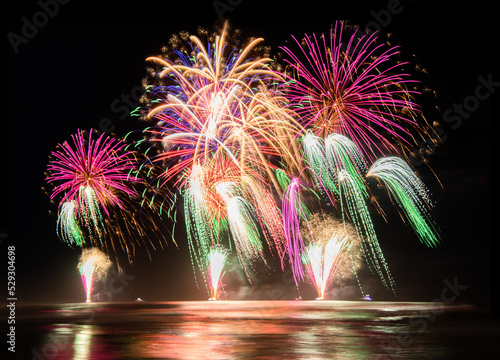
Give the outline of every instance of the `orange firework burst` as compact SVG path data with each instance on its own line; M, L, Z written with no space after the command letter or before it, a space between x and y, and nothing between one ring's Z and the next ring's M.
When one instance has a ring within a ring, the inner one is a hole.
M184 34L174 36L165 55L147 58L156 67L146 87L147 110L143 118L153 124L144 131L147 138L143 140L157 145L158 153L150 159L166 168L159 178L159 187L177 187L184 196L184 209L189 244L195 262L202 268L212 246L218 244L223 233L229 233L241 262L262 257L262 245L259 238L261 229L270 245L280 253L283 230L279 211L271 191L282 192L273 170L283 164L292 169L300 169L294 137L301 129L294 119L293 114L285 105L286 99L276 91L278 83L283 81L282 75L271 68L272 61L262 53L261 43L263 39L252 39L243 47L233 46L226 23L220 33L208 37L208 45L200 37Z

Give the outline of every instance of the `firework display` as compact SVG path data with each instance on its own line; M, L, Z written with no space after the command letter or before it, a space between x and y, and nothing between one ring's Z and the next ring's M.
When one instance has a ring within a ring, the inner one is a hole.
M147 183L144 179L143 172L138 166L138 160L142 155L129 150L124 142L104 134L98 135L92 130L88 132L80 130L71 137L72 143L66 141L59 145L57 151L52 152L48 168L47 183L54 185L50 199L60 198L57 234L70 245L82 247L86 244L100 247L107 252L114 252L116 256L122 248L129 257L135 252L135 247L145 244L154 248L151 231L155 229L158 217L149 206L142 206L146 200ZM149 238L144 240L147 232L151 232ZM159 240L164 237L159 235Z
M303 144L307 157L312 161L310 167L317 187L322 189L324 193L330 193L329 200L339 205L343 222L351 221L361 241L361 248L371 270L377 273L386 287L394 290L394 282L391 274L380 247L367 204L369 189L363 179L366 171L364 158L353 142L340 134L331 134L325 141L314 135L308 134L304 137ZM303 271L301 258L304 247L300 226L304 226L308 219L301 210L302 206L298 205L296 200L300 195L297 178L288 187L283 200L284 225L286 234L294 234L290 238L294 240L287 242L295 280L303 279Z
M184 198L184 210L189 246L193 262L202 273L204 261L211 248L225 240L229 236L239 259L248 276L254 260L263 260L263 244L259 234L264 233L266 241L279 255L283 251L281 242L283 231L278 206L270 191L281 189L273 173L280 161L296 169L301 166L294 153L295 147L293 135L300 129L284 105L285 99L272 88L284 78L271 68L270 59L260 55L258 45L263 39L253 39L240 49L230 42L226 23L220 32L210 37L207 45L200 37L184 34L172 37L171 46L164 55L147 59L156 67L146 89L147 109L145 120L153 124L144 131L147 137L144 141L156 145L159 153L150 160L164 165L165 171L159 179L161 186L167 186L180 192Z
M187 246L195 274L202 274L211 300L221 299L221 280L229 254L234 253L249 283L257 264L269 265L272 256L279 261L283 270L290 268L296 283L308 281L316 288L319 299L324 299L331 285L356 276L362 262L381 279L383 285L394 293L396 285L380 245L373 215L385 216L370 185L375 181L387 190L390 199L421 242L430 247L438 247L440 239L432 218L432 203L428 191L406 160L420 139L431 136L432 132L416 99L420 93L412 86L417 82L403 70L405 62L397 60L400 48L379 42L378 33L360 34L356 27L338 21L326 35L307 35L301 40L294 37L297 46L283 47L285 67L271 57L261 38L242 41L226 22L213 34L200 29L197 36L182 32L172 36L160 55L147 58L148 75L143 82L145 91L139 112L145 127L124 137L128 141L137 133L142 137L129 144L109 136L79 131L52 153L46 181L54 186L50 199L60 198L57 232L61 239L77 247L96 246L108 253L123 249L130 259L139 244L155 249L151 237L166 217L185 226ZM89 300L96 263L81 261L79 266Z

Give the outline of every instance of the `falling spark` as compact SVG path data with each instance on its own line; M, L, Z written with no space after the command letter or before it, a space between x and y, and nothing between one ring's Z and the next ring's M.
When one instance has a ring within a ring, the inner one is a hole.
M59 215L57 223L57 233L62 239L70 244L74 244L80 247L85 243L84 237L82 232L79 226L75 213L75 201L66 201L60 208Z

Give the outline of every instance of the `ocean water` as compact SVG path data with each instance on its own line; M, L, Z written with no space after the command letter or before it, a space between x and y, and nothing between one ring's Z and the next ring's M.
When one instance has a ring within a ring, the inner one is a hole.
M200 301L186 302L76 303L72 304L25 306L16 309L16 353L6 352L14 359L100 360L123 359L192 359L201 360L224 359L455 359L500 359L500 331L497 323L485 312L470 305L412 302L325 301Z

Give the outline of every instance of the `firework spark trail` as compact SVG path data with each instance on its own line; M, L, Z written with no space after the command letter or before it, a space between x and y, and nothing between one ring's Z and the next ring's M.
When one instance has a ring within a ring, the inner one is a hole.
M274 199L269 191L263 187L260 188L254 187L256 191L252 191L250 195L250 200L254 209L258 209L255 213L268 245L271 250L271 254L274 256L273 249L279 258L283 258L284 248L283 240L285 237L281 214Z
M336 188L334 180L330 173L328 161L325 154L324 140L310 132L308 132L302 141L305 157L310 167L313 171L313 177L320 191L327 190L334 194L338 194L338 189Z
M375 161L367 173L367 177L373 176L382 181L396 200L399 206L403 211L410 224L418 236L419 240L430 247L437 247L440 241L438 236L429 221L428 209L431 203L427 190L424 185L418 178L406 162L400 158L396 157L387 157Z
M80 268L79 269L82 279L83 284L86 294L86 302L91 302L91 292L93 288L94 274L95 267L93 263L89 262L82 264Z
M209 254L208 276L209 280L209 288L210 296L209 300L219 300L219 295L221 284L221 279L223 275L223 269L226 263L227 257L227 253L221 249L217 248L211 250Z
M84 236L78 224L76 217L75 210L76 206L74 201L67 201L61 205L60 210L57 222L57 233L59 237L70 244L74 244L80 247L85 243Z
M86 294L86 302L91 302L91 298L93 287L94 280L99 280L105 277L109 268L112 264L106 254L96 248L91 248L89 249L83 249L79 261L77 268L81 275L83 284Z
M419 92L406 89L417 82L402 70L406 63L395 60L399 53L399 48L379 43L377 33L359 37L358 33L342 22L337 22L328 34L305 36L302 41L294 38L300 50L296 51L287 47L281 47L287 56L285 60L293 72L283 90L303 122L304 127L325 138L332 133L338 133L348 137L360 148L367 158L372 160L381 154L397 152L415 146L416 142L408 129L412 129L421 137L428 136L432 130L423 117L420 109L412 97Z
M238 258L246 274L248 279L250 279L250 271L247 265L248 263L251 267L253 262L259 259L266 263L263 253L263 247L258 228L253 220L254 216L254 210L248 202L240 196L236 196L234 192L234 184L228 183L221 183L216 186L216 190L220 193L226 203L228 225L232 240L233 240Z
M362 239L362 248L370 269L379 275L384 285L394 291L395 284L379 244L377 237L365 199L365 193L360 189L358 184L352 177L349 172L343 170L338 173L338 177L340 193L341 198L345 199L346 208L350 218L354 225L359 237Z
M285 235L286 243L285 248L288 255L296 283L300 280L304 280L304 274L301 257L305 247L303 239L300 230L301 218L306 220L307 216L303 209L302 204L300 188L301 186L298 178L293 178L288 186L284 191L282 204L283 226L285 230Z
M227 207L229 226L233 239L237 245L236 246L237 251L260 256L263 249L262 243L261 243L258 229L255 223L252 219L253 215L253 211L250 205L242 197L236 196L230 199L227 204Z
M82 210L80 216L83 217L85 224L88 228L92 228L96 230L95 232L97 233L102 246L101 232L106 230L102 220L103 218L99 209L99 203L96 196L95 192L93 188L89 186L80 186L78 194L79 205L78 208Z
M279 169L275 169L275 175L278 182L282 190L284 190L290 185L291 181L288 175L283 170L278 168Z
M201 259L205 259L208 255L209 249L217 239L214 239L213 235L209 227L209 221L207 214L205 195L205 190L203 182L203 169L198 165L194 165L191 174L187 190L184 196L184 203L185 219L188 242L193 269L195 270L194 266L195 262L201 270L203 266Z
M355 276L359 286L360 284L357 275L357 270L363 265L363 255L361 249L361 241L355 229L351 224L347 223L341 218L320 211L313 213L307 221L301 228L302 237L308 244L302 255L302 259L312 284L316 289L318 293L318 299L324 298L327 288L334 282L340 283Z
M357 146L351 140L344 136L339 134L330 134L325 141L325 151L328 163L328 168L333 179L335 179L340 171L347 171L353 179L357 182L360 189L365 189L363 178L363 175L366 171L365 161Z
M323 264L326 268L326 264L324 265L322 259L324 250L322 246L315 244L311 244L306 247L305 251L302 256L302 260L306 267L309 271L310 277L313 284L316 288L318 292L318 297L323 297L323 270L324 272Z
M339 195L338 184L338 175L340 171L347 171L358 185L358 187L367 197L367 192L363 177L366 170L366 166L364 158L357 147L351 140L340 134L332 134L327 137L325 141L312 133L308 133L303 139L303 143L304 153L307 159L317 186L322 191L330 192L333 195Z

